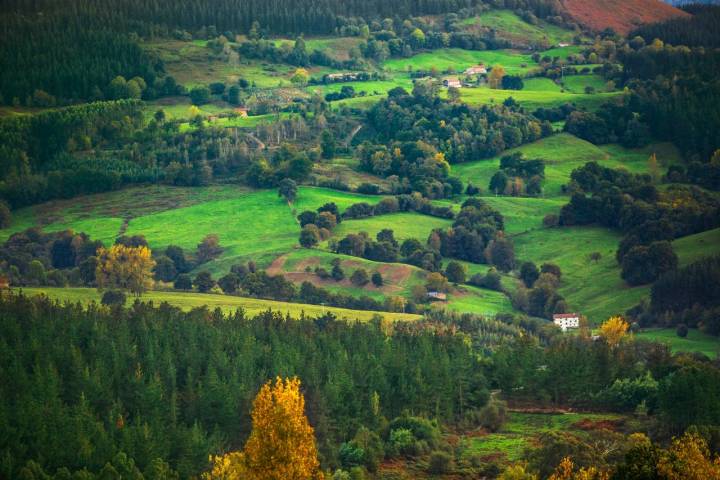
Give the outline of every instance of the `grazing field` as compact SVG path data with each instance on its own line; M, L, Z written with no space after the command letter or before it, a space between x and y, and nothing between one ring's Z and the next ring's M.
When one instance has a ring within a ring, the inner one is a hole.
M511 10L490 10L478 16L465 19L459 23L467 30L472 31L484 28L490 28L494 30L498 38L507 40L518 46L548 46L563 42L571 42L575 33L571 31L548 23L542 20L538 21L537 25L532 25L526 22Z
M492 290L467 285L463 285L457 292L451 292L448 297L447 308L452 311L463 313L472 313L485 316L492 316L498 313L517 313L504 293ZM436 307L443 308L443 304L437 302Z
M448 48L421 53L408 58L391 59L384 62L384 68L391 71L400 72L418 70L430 70L434 68L441 72L450 69L460 72L471 66L481 63L491 66L502 65L508 74L524 74L530 71L536 65L530 55L510 50L480 51L475 51L452 48Z
M491 176L498 170L501 156L521 151L528 159L541 159L545 161L544 196L550 198L564 197L561 187L569 181L572 170L583 166L588 162L595 161L609 168L624 168L634 173L646 173L648 169L648 159L655 152L660 165L666 166L680 161L680 155L676 148L667 143L657 143L638 149L627 149L617 145L596 146L591 143L566 133L560 133L507 151L495 158L453 165L451 171L465 182L471 182L487 191Z
M461 100L471 105L480 105L488 103L501 103L510 97L528 109L532 110L542 107L555 107L569 103L581 108L592 110L596 109L602 104L619 96L623 92L617 92L586 94L579 94L564 92L549 91L509 90L492 89L484 87L478 88L461 88Z
M206 306L211 309L219 308L226 313L231 313L240 308L244 309L247 313L253 315L269 310L277 311L297 318L303 314L309 316L317 316L329 312L341 319L348 320L368 321L377 316L393 321L406 321L420 319L418 315L385 312L378 312L354 310L316 305L302 304L223 295L167 291L149 291L139 299L144 302L151 302L158 304L165 302L184 310L189 310ZM38 295L42 294L62 302L82 303L99 302L102 296L97 290L88 288L23 288L22 292L29 295ZM129 297L126 304L130 305L134 302L134 297Z
M689 329L687 337L682 338L677 335L675 329L669 328L667 329L648 329L636 334L639 338L651 340L669 345L673 353L685 352L696 353L701 353L714 360L720 353L720 338L706 334L696 329Z
M446 228L452 226L452 220L448 220L412 212L404 212L361 219L343 221L333 232L334 236L339 239L350 233L367 232L373 240L377 233L384 229L392 229L398 242L410 238L416 238L422 242L426 241L431 231L436 228Z
M504 463L516 462L523 459L526 450L534 447L541 434L551 432L566 432L591 439L593 427L588 430L588 426L601 425L605 426L619 424L624 421L624 417L614 414L586 413L532 413L510 412L507 421L498 432L476 436L467 436L463 438L463 457L479 456L483 458L500 460Z
M620 268L615 259L615 254L621 235L616 232L599 227L567 227L551 229L537 229L514 237L517 258L530 259L537 263L550 262L558 264L562 268L563 276L560 291L566 298L571 308L581 309L581 313L587 316L591 323L598 324L613 315L622 314L649 294L650 286L628 287L620 277ZM682 266L703 256L720 253L720 228L686 237L673 241L673 247ZM589 254L598 251L602 258L596 262L589 259Z
M585 93L586 87L591 87L594 92L607 92L607 81L599 75L593 74L588 75L569 75L564 77L563 86L569 91L573 93L580 94Z

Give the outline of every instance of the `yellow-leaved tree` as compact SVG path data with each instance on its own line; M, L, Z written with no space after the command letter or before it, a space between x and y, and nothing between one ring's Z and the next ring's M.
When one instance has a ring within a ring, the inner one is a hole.
M506 72L503 66L498 64L493 66L488 76L488 83L490 88L497 89L501 88L502 84L502 80L506 73Z
M241 480L316 480L324 478L319 466L313 428L310 425L304 411L304 397L300 390L300 380L296 378L283 380L279 376L273 385L271 381L264 385L254 400L252 416L252 431L243 451L230 453L212 458L213 469L205 475L205 479Z
M720 457L713 458L704 439L695 433L685 433L682 437L673 439L671 446L661 457L657 465L657 471L662 479L673 480L720 480Z
M152 259L150 250L147 246L129 247L121 244L117 244L108 249L102 248L98 250L97 256L99 262L96 268L96 279L99 289L110 289L114 288L128 290L138 296L152 286L152 271L156 262Z
M606 340L611 347L616 347L625 336L629 328L629 324L620 316L613 316L600 326L600 336Z
M568 457L564 457L561 462L556 468L555 472L547 480L609 480L609 472L597 468L592 466L575 470L574 462Z

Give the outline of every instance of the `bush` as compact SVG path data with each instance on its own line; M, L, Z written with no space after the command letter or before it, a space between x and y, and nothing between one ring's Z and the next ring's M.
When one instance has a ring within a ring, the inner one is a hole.
M364 269L361 268L354 271L350 279L353 284L357 286L362 286L366 285L369 281L368 272Z
M677 326L676 332L677 336L682 338L686 338L688 334L688 327L686 324L682 323Z
M115 305L124 305L126 301L126 296L124 292L115 290L108 290L102 295L101 303L108 306Z
M373 284L377 287L382 287L384 282L383 283L383 278L380 272L374 272L371 277L371 280Z
M506 408L506 404L502 401L491 399L491 401L484 407L479 412L478 418L480 425L489 430L495 432L499 430L505 422L507 413Z
M453 467L453 460L452 456L448 453L443 451L434 451L431 455L429 460L427 469L428 473L437 475L449 473Z

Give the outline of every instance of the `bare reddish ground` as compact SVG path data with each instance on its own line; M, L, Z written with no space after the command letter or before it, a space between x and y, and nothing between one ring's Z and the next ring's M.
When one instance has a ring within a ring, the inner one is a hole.
M635 28L643 24L663 21L673 17L682 16L689 16L689 14L659 0L561 0L563 5L571 17L578 22L594 30L599 31L609 27L621 34L626 34Z
M624 421L618 420L611 420L607 419L594 421L586 418L579 421L572 425L576 428L587 431L598 430L606 430L617 431L622 425Z

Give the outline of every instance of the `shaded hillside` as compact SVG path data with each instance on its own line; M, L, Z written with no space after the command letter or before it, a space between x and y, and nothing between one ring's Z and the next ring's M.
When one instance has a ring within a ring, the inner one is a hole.
M679 16L688 16L689 14L658 0L562 0L562 4L573 19L588 27L599 31L607 28L611 28L620 34L625 34L642 24L662 21Z

